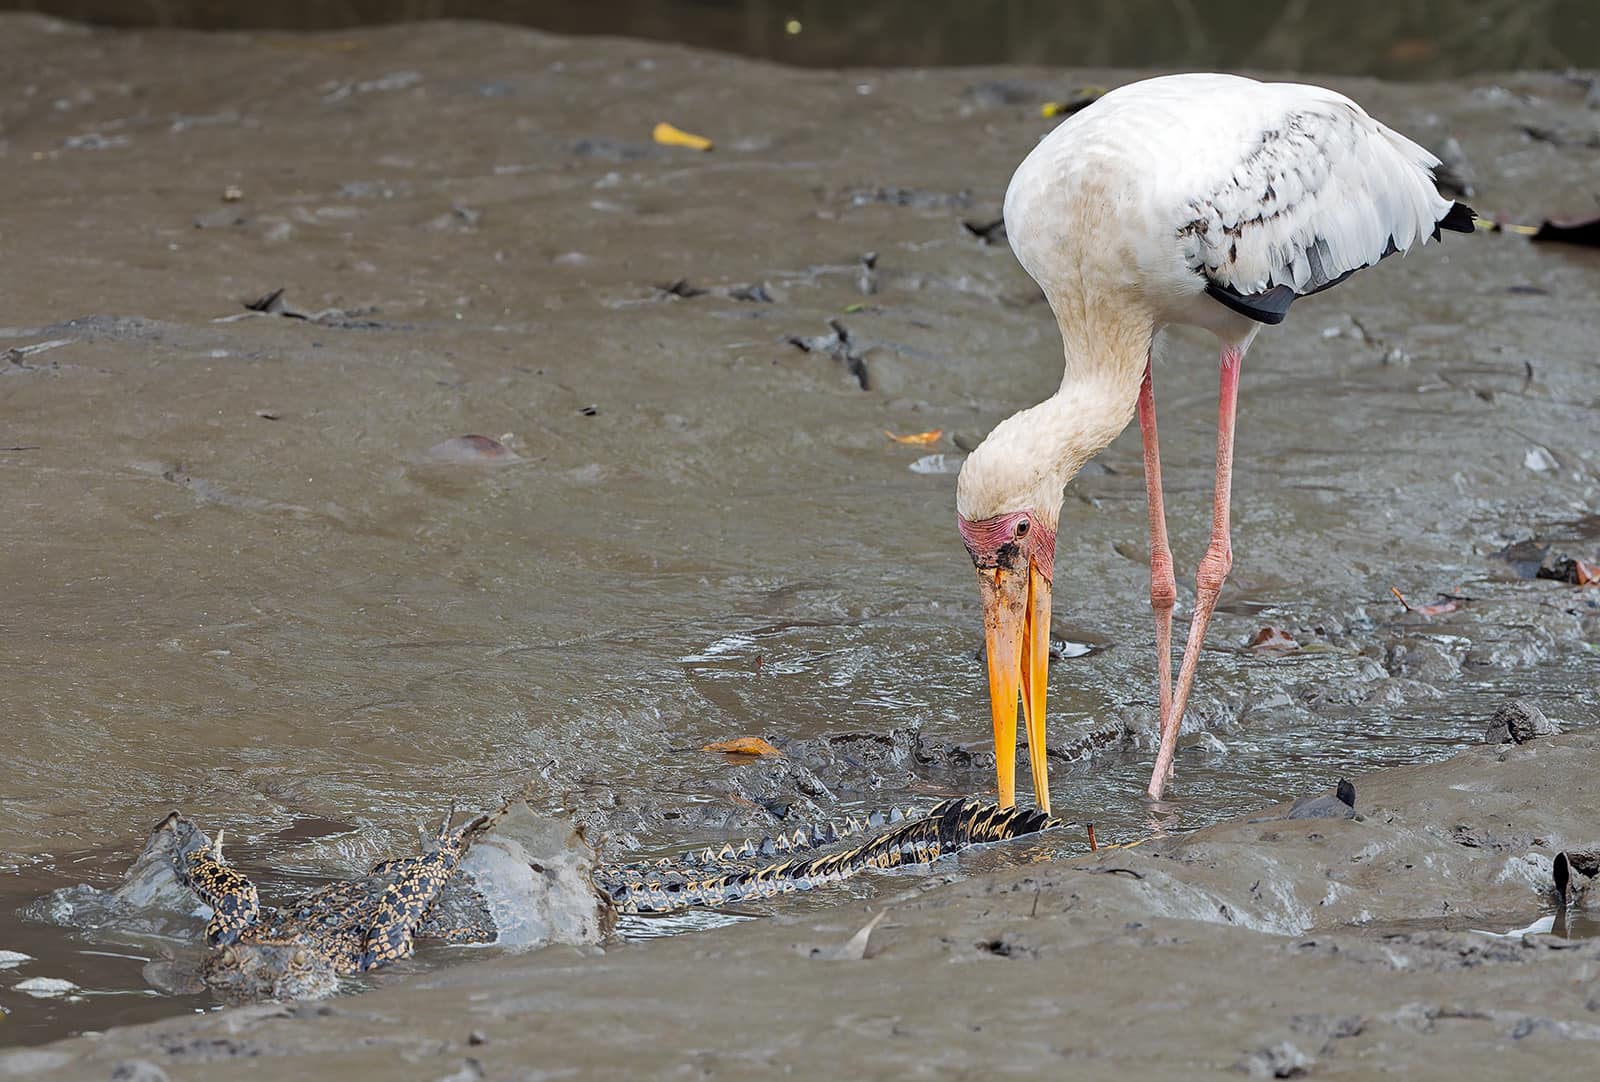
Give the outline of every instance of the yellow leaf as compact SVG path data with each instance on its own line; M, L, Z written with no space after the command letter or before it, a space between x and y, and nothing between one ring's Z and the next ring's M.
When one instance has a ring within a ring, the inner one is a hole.
M1051 101L1043 103L1040 110L1041 117L1047 119L1075 113L1092 103L1107 92L1106 88L1099 86L1085 86L1077 89L1070 100L1064 101Z
M654 127L652 135L655 142L663 145L678 146L700 151L710 151L714 144L709 138L681 130L665 122L660 122Z
M781 751L766 740L759 737L743 736L714 742L701 747L702 751L756 756L781 755Z
M935 443L943 436L944 432L943 428L939 428L918 433L903 435L897 435L886 430L884 434L890 439L898 443L912 445L927 445Z

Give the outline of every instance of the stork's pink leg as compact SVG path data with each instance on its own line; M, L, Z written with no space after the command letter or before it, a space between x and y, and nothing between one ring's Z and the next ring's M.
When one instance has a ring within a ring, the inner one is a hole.
M1148 792L1153 799L1160 799L1171 772L1177 737L1205 634L1222 586L1231 568L1230 503L1234 429L1239 376L1244 349L1228 345L1223 349L1220 364L1219 413L1213 523L1210 543L1197 571L1196 600L1188 637L1169 714L1162 727L1161 741Z
M1174 570L1165 521L1151 363L1148 359L1138 401L1138 413L1143 440L1144 469L1149 517L1150 559L1151 574L1150 599L1155 618L1159 707L1159 726L1164 746L1167 740L1172 694L1171 630L1176 595Z

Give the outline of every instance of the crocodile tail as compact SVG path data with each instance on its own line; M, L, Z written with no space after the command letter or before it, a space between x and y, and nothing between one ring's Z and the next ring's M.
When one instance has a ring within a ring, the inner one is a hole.
M676 856L612 865L620 872L631 872L643 875L675 869L701 868L712 869L768 858L777 859L790 854L817 850L884 827L896 825L931 813L909 808L892 807L886 811L876 810L863 817L849 816L842 822L826 821L799 827L792 831L690 850Z
M915 810L893 807L886 811L875 810L860 818L849 816L841 824L829 821L798 828L792 832L775 834L756 839L745 839L741 844L691 851L683 855L683 862L711 866L765 857L779 857L785 854L815 850L890 825L896 824L921 814Z
M595 875L618 910L625 913L663 913L701 905L725 905L835 883L866 870L926 864L970 846L1019 837L1060 825L1060 821L1034 809L1002 808L970 798L956 798L936 804L926 815L902 820L881 834L850 848L805 859L792 858L749 868L737 868L702 877L696 874L697 868L666 864L603 868Z

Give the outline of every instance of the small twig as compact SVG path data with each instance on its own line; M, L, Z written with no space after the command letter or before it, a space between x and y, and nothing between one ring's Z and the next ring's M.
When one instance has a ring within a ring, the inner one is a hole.
M1086 823L1087 829L1089 846L1091 852L1097 851L1098 847L1097 843L1094 822Z
M1401 593L1395 586L1390 586L1391 592L1402 606L1407 613L1414 611L1412 607Z
M871 918L850 940L827 955L827 960L838 961L857 961L865 958L871 934L874 929L887 914L888 910L884 908Z

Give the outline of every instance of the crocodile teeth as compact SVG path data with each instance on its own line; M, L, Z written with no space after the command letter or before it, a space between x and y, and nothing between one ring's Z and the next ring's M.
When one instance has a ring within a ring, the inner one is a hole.
M882 812L878 810L874 810L867 816L867 824L874 828L879 828L885 825L885 818Z
M892 807L889 814L889 822L893 824L901 822L906 818L905 812L898 807Z

